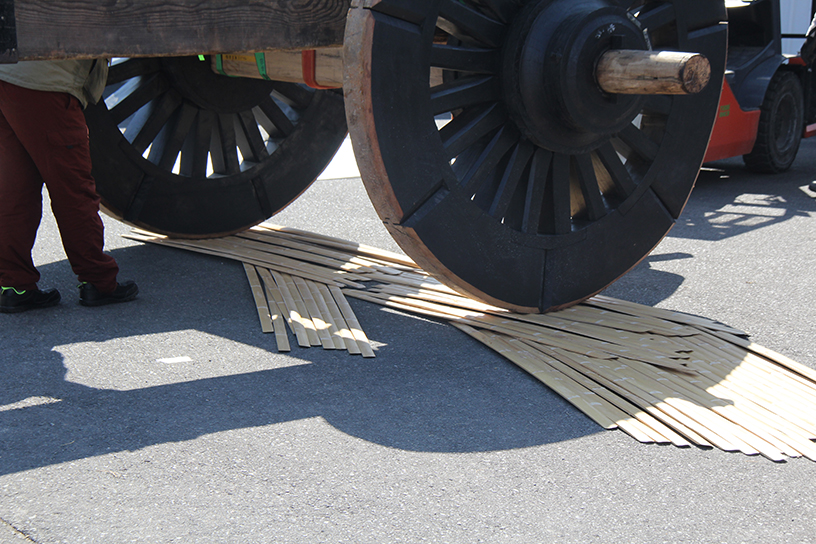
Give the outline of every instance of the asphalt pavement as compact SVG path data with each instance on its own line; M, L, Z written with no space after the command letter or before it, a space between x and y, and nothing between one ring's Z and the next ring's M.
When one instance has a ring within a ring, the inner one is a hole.
M816 463L798 458L778 465L766 459L713 450L640 444L620 431L604 431L523 371L449 326L351 300L361 323L378 350L375 360L312 348L277 354L273 336L262 334L240 263L126 240L127 226L106 218L106 244L121 266L123 278L138 281L142 295L131 304L90 309L79 306L76 280L66 262L52 216L45 214L35 253L44 288L59 287L64 301L54 309L0 317L0 543L342 543L438 542L541 543L808 543L816 541ZM710 317L749 332L757 342L816 369L813 322L816 315L816 196L805 188L816 176L816 141L805 141L792 171L778 176L751 175L738 160L723 161L704 171L677 226L646 260L605 292L610 296ZM359 179L321 180L273 221L394 250L398 249L378 220Z

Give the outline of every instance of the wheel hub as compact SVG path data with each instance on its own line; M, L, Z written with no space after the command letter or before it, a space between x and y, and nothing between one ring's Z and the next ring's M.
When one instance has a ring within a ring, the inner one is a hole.
M596 148L631 123L642 108L644 97L632 95L611 95L601 90L595 75L597 63L603 53L611 49L650 49L646 37L637 23L624 9L604 0L539 0L521 11L508 34L511 38L506 46L503 69L504 90L511 115L525 136L540 146L561 153L582 153Z
M209 60L203 62L197 57L171 57L162 59L163 72L170 79L172 86L186 98L202 109L224 114L233 114L248 110L258 104L272 92L275 83L269 81L244 78L236 78L219 75L212 70Z

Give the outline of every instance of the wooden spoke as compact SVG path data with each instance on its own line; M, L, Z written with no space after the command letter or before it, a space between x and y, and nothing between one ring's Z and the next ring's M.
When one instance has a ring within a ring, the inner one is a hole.
M586 207L588 216L591 221L597 221L607 214L604 202L598 186L598 182L590 155L577 155L575 158L579 183Z
M305 88L304 86L292 83L275 82L273 87L276 92L287 99L292 102L293 106L299 109L304 109L308 107L312 101L313 97L313 92Z
M243 157L254 162L261 162L264 157L268 155L263 137L258 127L258 123L252 111L242 111L238 117L241 126L241 130L238 134L239 138L239 144Z
M571 194L570 196L571 173L570 156L562 154L556 154L553 159L552 168L552 218L554 233L560 235L567 234L572 231L571 214Z
M618 135L623 142L627 145L641 157L647 161L652 162L656 161L660 146L651 139L640 129L633 125L630 125Z
M147 148L156 138L168 122L170 118L180 106L182 102L181 96L177 93L172 91L163 95L157 102L156 106L132 143L133 147L142 155Z
M667 2L656 6L648 5L643 8L637 15L637 19L642 26L651 30L658 29L675 22L676 18L675 10L676 10L675 4Z
M636 187L631 175L627 170L622 159L615 150L611 143L608 142L595 151L609 174L620 196L624 199L630 196L634 191Z
M160 63L159 59L153 58L142 58L138 59L133 59L111 65L107 82L108 86L112 86L140 76L147 76L155 73L160 70Z
M540 233L541 219L546 193L548 177L553 156L552 152L540 148L535 151L529 173L522 222L522 231L527 234L536 234Z
M216 122L215 116L212 112L204 111L198 114L196 121L192 140L187 140L190 145L183 147L182 156L181 171L182 175L198 179L207 177L207 170L209 150L212 133Z
M295 126L271 97L269 97L259 104L259 107L269 120L284 136L288 136L295 130Z
M505 23L510 22L517 11L521 2L517 0L483 0L483 4L489 8L491 12L495 14L498 19Z
M173 128L169 130L162 146L162 154L158 164L159 168L171 172L181 151L185 141L193 128L196 117L198 114L198 110L188 103L184 103L175 118Z
M466 192L472 194L478 191L494 173L499 164L511 148L518 140L518 134L510 129L503 127L491 139L460 181Z
M191 237L220 235L244 229L270 217L298 196L321 172L343 140L346 128L341 94L315 91L295 84L225 77L212 72L209 62L201 62L196 58L164 58L160 59L129 59L112 66L104 101L85 110L90 134L95 179L107 211L139 226L166 234Z
M720 0L594 0L590 2L554 2L550 0L430 0L422 5L405 0L356 3L349 13L348 32L360 41L347 46L345 57L347 112L364 182L381 217L407 254L449 286L484 302L526 312L570 305L598 292L641 260L668 231L692 188L717 109L726 53L725 8ZM610 48L637 51L660 50L703 54L711 64L711 83L701 93L680 97L606 94L594 83L598 61ZM438 115L451 113L452 119L438 131L438 138L426 135ZM542 60L544 50L561 59L553 63ZM435 77L441 68L443 84Z
M431 66L453 71L466 72L481 74L493 74L499 69L499 53L493 49L478 48L458 45L434 44L431 53Z
M523 142L516 146L490 206L488 213L496 219L503 219L509 208L512 200L515 195L521 180L532 156L535 150L534 146L528 142Z
M112 120L118 125L153 100L160 96L168 90L169 85L165 78L159 75L155 75L139 86L123 100L116 105L111 111Z
M490 76L478 76L474 77L463 78L435 87L431 91L431 102L432 112L436 115L455 110L498 100L500 93L496 79Z
M455 118L440 130L440 134L445 149L450 159L454 158L471 145L503 125L506 119L506 115L500 107L494 104L478 110L473 110Z
M502 23L491 18L469 5L453 0L442 0L439 12L440 20L438 26L464 42L477 42L492 47L500 46L505 27Z
M213 132L213 144L211 148L211 155L214 169L216 173L223 174L236 174L240 172L240 161L238 154L235 126L235 116L228 114L220 114L218 117L217 131Z

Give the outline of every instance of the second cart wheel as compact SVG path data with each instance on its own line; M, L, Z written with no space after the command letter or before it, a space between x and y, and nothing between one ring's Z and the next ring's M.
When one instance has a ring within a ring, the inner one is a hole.
M781 70L776 73L771 81L762 104L756 143L750 154L744 156L745 163L752 171L766 173L780 173L788 170L796 158L802 138L804 121L804 95L799 77L794 73Z
M600 291L643 259L673 226L690 193L704 156L718 106L726 55L726 12L722 2L707 0L527 0L428 0L424 1L384 0L358 3L350 11L346 31L346 113L361 174L378 213L401 247L427 270L452 287L487 302L520 311L545 311L573 304ZM709 58L712 81L700 94L682 96L611 95L600 88L596 72L600 57L611 49L697 52Z
M105 210L121 220L156 232L183 237L217 236L243 230L272 216L301 194L318 176L338 149L347 133L342 95L331 91L313 91L297 84L226 77L213 73L209 63L194 58L130 59L112 65L103 101L86 109L94 174Z

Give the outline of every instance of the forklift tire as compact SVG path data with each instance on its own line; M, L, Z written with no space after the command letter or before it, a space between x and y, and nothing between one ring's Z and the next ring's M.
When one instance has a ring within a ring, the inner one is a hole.
M780 173L788 170L796 158L803 133L804 115L804 94L799 77L793 72L780 70L773 76L762 104L756 142L751 153L743 156L746 166L752 171L762 173Z

